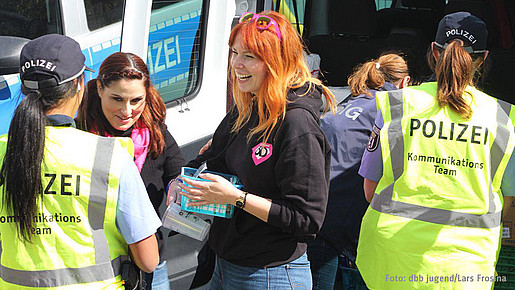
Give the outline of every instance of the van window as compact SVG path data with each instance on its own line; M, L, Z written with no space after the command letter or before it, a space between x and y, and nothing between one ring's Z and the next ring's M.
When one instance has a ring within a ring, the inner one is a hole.
M279 2L274 1L274 10L275 10L282 14L287 18L301 35L303 35L304 29L304 14L306 7L306 0L283 0ZM277 10L277 5L279 5L279 9Z
M113 0L109 1L99 0L85 0L84 3L86 12L88 28L91 31L95 30L114 23L118 22L122 20L124 0Z
M376 9L378 10L386 8L390 8L392 4L392 0L375 0L376 4Z
M0 0L0 35L7 36L15 36L29 39L33 39L46 34L62 34L63 30L62 28L61 13L58 0L20 0L16 1L8 0Z
M199 84L199 58L203 45L200 40L204 31L202 30L205 16L202 10L205 1L199 0L153 0L148 45L147 60L152 82L159 92L165 103L191 95Z
M305 28L304 25L304 17L306 6L306 0L282 0L278 2L273 1L272 8L277 11L277 4L279 4L278 12L286 16L286 17L293 25L299 32L303 37ZM390 8L394 0L375 0L376 10ZM298 20L295 13L295 12L295 8L297 10ZM315 3L311 5L316 5Z

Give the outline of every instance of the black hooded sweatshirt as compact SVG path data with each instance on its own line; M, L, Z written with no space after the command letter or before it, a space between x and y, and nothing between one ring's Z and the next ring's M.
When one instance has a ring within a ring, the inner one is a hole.
M287 96L288 101L285 116L272 132L266 146L259 147L261 143L256 133L247 143L247 136L250 130L258 124L258 116L255 107L247 124L237 133L231 133L232 126L237 117L237 111L234 107L226 116L215 132L211 147L205 152L187 165L196 168L207 159L208 170L237 175L245 187L241 190L272 200L267 224L244 210L236 209L233 218L229 219L216 217L210 229L209 244L218 257L236 265L259 268L282 265L296 259L306 252L306 241L311 240L319 230L323 221L327 204L330 164L330 145L320 128L319 109L323 103L321 97L321 89L313 86L311 91L306 94L308 85L295 89L290 89Z

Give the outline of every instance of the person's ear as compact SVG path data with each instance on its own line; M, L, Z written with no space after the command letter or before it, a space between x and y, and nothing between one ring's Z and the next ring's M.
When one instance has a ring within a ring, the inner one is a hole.
M99 80L96 80L96 84L97 90L98 95L100 96L100 92L103 90L102 87L102 86Z
M75 79L74 78L73 82L76 88L76 93L79 93L82 87L82 82L80 77L79 77Z
M487 50L485 50L483 60L484 62L489 54L489 51Z
M406 87L409 86L410 80L410 76L405 76L400 82L398 88L401 89Z
M431 45L431 51L434 58L436 60L438 59L439 53L436 47L435 46L435 42L432 42Z
M484 63L486 59L489 54L489 51L487 50L485 50L483 54L483 57L480 59L479 60L477 64L478 67L482 66Z

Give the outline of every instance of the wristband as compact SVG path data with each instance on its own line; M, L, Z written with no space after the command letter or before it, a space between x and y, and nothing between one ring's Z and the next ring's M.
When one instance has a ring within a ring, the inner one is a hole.
M246 198L248 193L246 192L242 192L235 202L235 206L241 209L243 209L245 207L246 203Z

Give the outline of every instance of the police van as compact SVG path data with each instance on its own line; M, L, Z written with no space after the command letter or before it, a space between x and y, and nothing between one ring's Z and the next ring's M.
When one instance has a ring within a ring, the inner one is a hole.
M21 100L18 57L22 46L29 40L45 34L56 33L70 36L79 42L86 58L87 65L98 71L101 62L110 54L117 51L133 52L146 59L153 83L160 93L167 107L166 124L188 160L195 157L199 148L208 141L230 105L227 88L228 49L227 44L231 28L241 14L248 11L276 10L287 16L303 37L308 52L318 56L316 65L324 82L333 90L340 101L349 93L346 81L354 66L387 51L402 51L407 57L413 79L421 81L430 74L424 58L427 48L434 37L438 22L444 14L459 11L468 11L485 20L489 33L489 75L481 85L487 93L515 104L510 84L515 73L515 4L508 0L246 0L39 0L0 0L0 134L6 133L15 108ZM198 254L204 243L170 232L165 252L172 289L185 289L203 284L206 279L194 279L199 259L202 267L205 262ZM86 72L86 81L97 76Z

